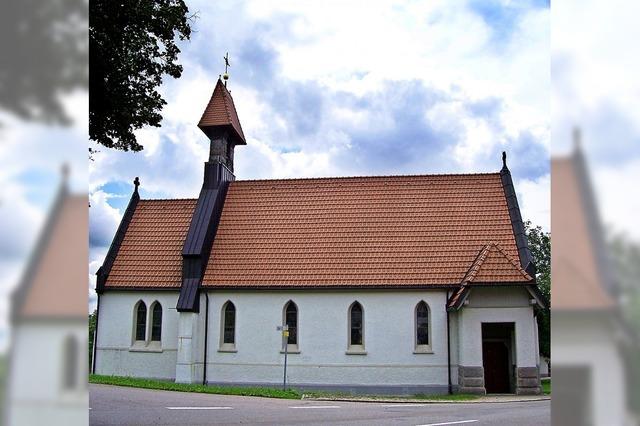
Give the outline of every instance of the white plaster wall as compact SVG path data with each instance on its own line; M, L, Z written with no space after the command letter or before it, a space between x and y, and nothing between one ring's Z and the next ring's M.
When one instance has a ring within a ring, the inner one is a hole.
M13 329L7 390L6 420L8 425L39 424L59 425L88 423L87 409L88 403L87 381L88 361L87 343L88 334L86 321L53 321L31 322L15 325ZM65 352L65 341L68 336L74 336L78 344L77 387L70 389L63 389L63 383Z
M143 292L124 291L120 292L108 291L100 296L99 319L97 337L96 374L109 375L142 377L162 379L175 379L178 343L178 315L176 308L178 292L169 291ZM132 350L135 312L134 307L139 300L143 300L147 306L147 328L151 323L151 306L154 301L158 301L162 306L163 310L161 348L161 352L144 352Z
M529 302L531 298L526 289L518 288L501 287L499 288L474 288L468 298L469 303L458 312L458 336L460 344L458 348L459 364L465 366L482 366L482 323L501 322L515 322L515 337L516 361L517 367L537 367L538 345L533 308Z
M612 313L608 316L595 312L578 312L575 316L568 314L553 314L552 321L552 371L564 367L588 367L591 372L591 394L589 404L592 410L592 423L599 425L605 424L614 426L626 424L626 412L625 407L626 395L625 374L623 360L618 349L617 339L621 338L619 326L615 325L617 320Z
M307 290L296 292L210 292L208 375L208 382L261 383L278 383L282 381L284 356L281 352L281 338L276 326L281 325L283 307L288 300L293 300L298 307L298 334L299 354L290 354L288 360L288 379L291 383L308 384L371 385L447 385L446 309L446 292L442 290L401 292L369 291L316 292ZM430 306L432 354L414 354L414 309L421 299ZM364 308L364 340L366 355L347 355L348 333L348 308L356 299ZM236 353L219 352L222 304L231 299L236 308Z
M175 376L176 382L183 383L202 383L204 375L204 356L205 312L206 306L204 293L200 293L200 306L199 313L187 312L178 313L178 343L177 362Z

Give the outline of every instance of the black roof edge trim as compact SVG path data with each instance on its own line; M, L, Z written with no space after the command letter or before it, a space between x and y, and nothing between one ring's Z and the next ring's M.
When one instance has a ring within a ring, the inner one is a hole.
M518 203L515 189L510 172L505 163L500 172L501 180L509 212L512 228L516 242L521 267L535 280L536 270L535 264L528 243L525 229Z
M134 182L135 187L130 200L109 248L102 265L96 273L97 278L95 292L99 294L104 291L107 279L126 233L140 198L138 191L138 177Z

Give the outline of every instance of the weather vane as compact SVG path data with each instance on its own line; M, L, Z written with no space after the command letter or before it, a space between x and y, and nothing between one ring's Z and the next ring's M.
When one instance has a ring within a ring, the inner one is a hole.
M225 82L225 87L229 78L228 69L230 66L228 55L228 51L223 59L224 59L225 63L225 72L223 76L223 78Z

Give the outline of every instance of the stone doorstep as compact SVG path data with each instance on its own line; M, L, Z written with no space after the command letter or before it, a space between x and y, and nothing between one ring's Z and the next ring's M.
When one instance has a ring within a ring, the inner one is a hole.
M409 398L405 399L392 398L358 397L308 397L304 394L302 399L312 401L330 401L353 402L378 403L383 403L387 404L398 403L433 404L464 404L487 403L531 402L540 401L551 400L551 395L487 395L479 397L478 399L462 401L458 400L436 400L414 399Z

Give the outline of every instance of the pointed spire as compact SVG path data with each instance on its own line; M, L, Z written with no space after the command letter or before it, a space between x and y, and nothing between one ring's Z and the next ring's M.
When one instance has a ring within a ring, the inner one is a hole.
M502 155L503 169L508 169L506 162L507 155L505 150L504 152L503 150Z
M221 133L226 130L230 131L231 142L236 145L246 145L246 141L243 133L234 103L231 95L223 83L221 78L219 78L216 85L211 98L197 126L211 139L214 139Z

